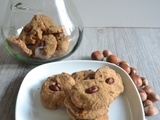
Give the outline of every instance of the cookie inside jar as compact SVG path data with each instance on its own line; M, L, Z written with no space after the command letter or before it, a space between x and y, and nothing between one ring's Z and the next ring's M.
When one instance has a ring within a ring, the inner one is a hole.
M17 36L10 36L6 38L7 42L11 48L15 51L20 54L22 54L30 58L38 59L42 59L46 60L54 57L59 57L64 55L69 51L70 45L70 35L67 34L65 27L61 25L59 26L54 23L53 18L52 20L49 16L42 14L38 15L34 15L30 22L24 26L19 35Z

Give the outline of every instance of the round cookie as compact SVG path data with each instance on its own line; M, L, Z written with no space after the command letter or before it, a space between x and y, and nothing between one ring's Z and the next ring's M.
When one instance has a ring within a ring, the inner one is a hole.
M102 81L107 81L105 82L109 84L107 85L110 85L115 89L113 90L118 92L118 95L124 91L124 88L122 80L120 75L117 73L112 69L107 66L105 66L100 68L95 72L94 77L94 78Z
M75 83L74 79L68 74L66 73L62 73L60 74L54 75L48 78L47 79L43 84L40 91L40 96L42 105L47 108L51 109L55 109L59 107L64 106L64 100L66 96L70 90L71 88Z
M75 118L84 119L93 119L98 118L98 117L103 115L108 112L108 109L102 108L103 109L99 109L87 110L76 107L70 99L70 98L71 97L67 96L64 102L64 103L68 110L70 110L73 114L73 115L77 117Z
M76 82L76 83L82 81L82 80L93 79L94 73L94 71L92 70L84 70L80 71L72 73L72 75L71 75L74 79Z
M70 92L71 100L76 107L88 110L99 109L106 108L107 110L110 104L115 98L112 97L114 96L110 96L110 92L112 88L113 87L108 86L108 89L106 89L106 85L107 85L104 81L100 81L96 79L91 79L93 80L86 80L76 83L72 88Z
M57 40L55 38L52 34L47 34L49 35L45 35L41 38L43 39L39 41L38 40L34 48L34 51L33 49L36 58L44 59L48 59L54 55L57 47Z

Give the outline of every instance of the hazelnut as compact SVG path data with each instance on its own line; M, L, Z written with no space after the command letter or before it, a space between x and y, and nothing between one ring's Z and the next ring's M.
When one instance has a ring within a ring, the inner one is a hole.
M60 87L57 85L50 85L49 88L50 90L55 91L60 91Z
M97 60L102 61L104 58L103 54L101 53L103 52L97 51L93 52L91 55L91 59L93 60Z
M114 78L110 77L111 78L108 78L104 81L108 84L113 84L114 82Z
M152 87L150 86L146 86L142 89L148 94L150 93L153 92Z
M129 66L130 66L129 63L128 63L125 61L121 61L117 64L120 66L123 64L125 64Z
M157 94L153 92L152 92L148 94L147 97L147 98L153 102L158 101L160 100L160 96Z
M132 67L130 67L131 70L130 75L135 74L137 75L138 74L138 70L136 68Z
M120 62L120 60L117 56L113 55L109 55L106 60L106 61L111 63L116 64Z
M138 75L133 74L131 75L130 76L136 86L138 87L142 86L142 80L140 76Z
M104 57L107 57L112 54L111 51L107 50L104 50L103 53Z
M148 81L145 77L141 77L142 81L142 86L147 86L148 85Z
M131 70L129 66L126 64L121 64L123 63L119 64L119 66L123 69L129 74Z
M99 87L98 86L92 86L84 91L87 93L90 94L97 92L99 89Z
M143 89L139 88L138 90L142 101L145 101L147 99L147 95L145 91Z
M158 114L158 109L153 106L146 106L144 109L145 114L148 116L150 116Z
M153 102L151 100L147 99L143 102L143 105L144 107L149 106L153 106Z

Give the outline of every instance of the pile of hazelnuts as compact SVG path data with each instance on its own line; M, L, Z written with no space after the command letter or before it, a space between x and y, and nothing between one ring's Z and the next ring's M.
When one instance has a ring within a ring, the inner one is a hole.
M126 71L129 75L133 81L137 88L139 93L144 107L144 111L146 116L150 116L158 114L158 110L155 106L154 108L154 102L158 101L160 100L160 96L154 92L153 91L152 87L148 85L148 80L144 77L140 77L142 76L138 75L138 72L136 68L132 67L125 61L121 61L117 56L112 54L111 51L107 50L105 50L102 52L98 50L96 51L94 51L91 55L91 59L93 60L97 60L101 61L105 60L106 57L106 61L117 65Z

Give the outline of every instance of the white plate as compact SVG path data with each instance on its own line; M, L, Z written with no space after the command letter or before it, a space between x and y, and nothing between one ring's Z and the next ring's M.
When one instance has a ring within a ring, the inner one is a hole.
M130 77L119 67L115 65L106 62L86 60L75 60L71 61L65 61L50 63L38 66L29 72L24 79L21 85L18 95L16 105L16 112L15 114L16 120L69 120L69 117L65 110L66 109L50 110L46 109L41 105L40 100L40 89L42 84L46 78L54 74L57 74L63 72L72 73L76 71L92 69L92 70L96 70L101 67L104 66L108 66L113 69L120 74L122 78L124 83L125 89L124 93L119 96L111 105L109 109L109 116L110 120L143 120L145 119L142 104L137 90Z

